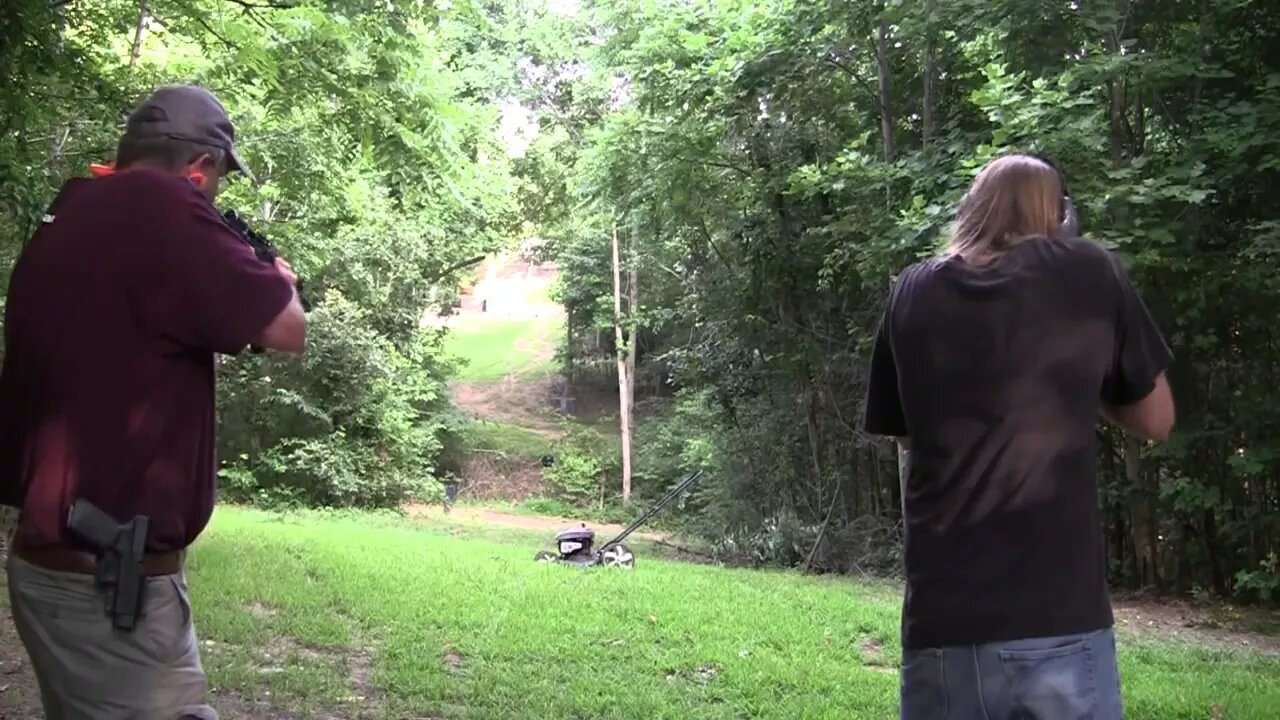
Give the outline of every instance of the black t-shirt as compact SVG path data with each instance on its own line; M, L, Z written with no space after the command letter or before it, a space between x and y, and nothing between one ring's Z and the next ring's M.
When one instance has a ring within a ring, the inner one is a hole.
M978 269L953 256L920 262L904 270L896 284L873 351L865 422L868 433L910 438L911 450L904 496L906 592L902 631L905 650L1087 632L1112 626L1096 478L1098 419L1102 406L1130 404L1147 396L1173 357L1122 265L1105 249L1086 240L1035 238L1019 243L995 264Z

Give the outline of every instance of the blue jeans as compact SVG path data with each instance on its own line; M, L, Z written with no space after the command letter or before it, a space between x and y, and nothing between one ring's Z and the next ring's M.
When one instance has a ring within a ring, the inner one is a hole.
M1080 635L1040 638L904 652L901 679L901 720L1122 720L1123 712L1114 631L1108 629Z

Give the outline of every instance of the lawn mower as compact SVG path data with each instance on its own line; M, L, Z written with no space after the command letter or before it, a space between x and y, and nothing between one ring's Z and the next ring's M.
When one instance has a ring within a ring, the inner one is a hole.
M535 555L536 562L554 562L584 567L600 565L629 568L634 567L634 553L622 542L632 533L690 487L701 475L703 471L699 470L684 479L616 536L607 542L597 551L593 551L594 531L583 523L578 527L566 529L556 536L558 552L540 551Z

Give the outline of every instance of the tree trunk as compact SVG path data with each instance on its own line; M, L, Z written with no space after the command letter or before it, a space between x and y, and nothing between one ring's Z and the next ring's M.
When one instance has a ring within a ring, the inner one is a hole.
M140 0L138 18L132 43L129 63L128 68L132 70L140 58L141 53L147 27L148 13L148 0Z
M629 384L623 336L621 305L621 279L617 230L615 226L612 237L612 256L614 287L614 310L615 338L618 374L620 426L622 445L622 496L624 504L629 503L631 491L631 456L630 399L628 391Z
M1131 436L1126 436L1124 450L1125 477L1129 497L1131 540L1134 551L1134 578L1139 587L1146 587L1154 585L1155 560L1147 540L1149 534L1145 500L1143 490L1141 451L1141 440Z
M629 238L628 301L629 339L626 356L627 394L628 407L627 412L629 429L634 433L634 417L637 355L639 340L638 259L635 239L636 233L632 232Z
M574 316L572 307L567 307L565 321L566 341L565 364L566 386L566 394L570 388L572 388L576 380L576 368L575 361L576 349L574 345Z
M1126 433L1124 449L1125 478L1130 504L1131 521L1130 525L1134 556L1135 581L1142 586L1152 586L1158 589L1162 586L1158 552L1158 526L1156 488L1148 486L1147 476L1151 473L1144 466L1141 440ZM1112 168L1118 169L1127 165L1126 146L1132 153L1132 139L1127 131L1125 116L1127 106L1125 78L1118 74L1108 79L1109 155ZM1115 54L1120 52L1121 28L1117 28L1105 38L1104 44L1108 52Z
M820 494L824 485L821 458L821 439L815 407L816 399L816 393L813 389L813 381L809 380L809 386L805 393L805 416L807 435L810 448L810 459L817 489Z
M1212 508L1206 508L1203 512L1204 539L1210 567L1212 585L1215 593L1226 596L1230 590L1226 572L1224 571L1222 555L1217 538L1218 532L1216 517Z
M1112 168L1121 168L1125 163L1124 151L1126 140L1124 113L1126 108L1124 78L1117 75L1110 78L1107 82L1109 101L1108 105L1109 115L1109 149ZM1120 50L1120 40L1118 35L1112 34L1105 40L1104 45L1109 53L1118 54Z
M888 21L882 18L879 23L876 40L876 51L879 86L879 97L883 145L886 162L892 162L895 157L895 144L891 78L891 67L889 59L889 30Z
M70 137L71 127L69 123L64 122L55 126L50 142L49 153L49 165L55 174L60 174L59 165L62 159L65 146ZM66 4L55 6L55 13L57 28L57 45L60 54L65 50L66 19Z
M926 44L924 53L923 72L922 133L922 149L929 151L936 125L935 112L937 72L937 36L935 19L936 13L936 0L926 0Z

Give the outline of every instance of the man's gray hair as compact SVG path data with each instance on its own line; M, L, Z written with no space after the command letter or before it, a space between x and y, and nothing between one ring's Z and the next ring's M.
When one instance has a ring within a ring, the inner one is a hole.
M220 148L209 146L183 139L177 139L163 136L141 138L127 134L119 140L115 160L115 167L121 169L137 164L153 165L166 170L176 170L185 166L203 155L208 155L211 163L221 171L225 166L226 152Z

